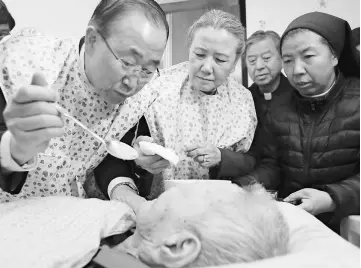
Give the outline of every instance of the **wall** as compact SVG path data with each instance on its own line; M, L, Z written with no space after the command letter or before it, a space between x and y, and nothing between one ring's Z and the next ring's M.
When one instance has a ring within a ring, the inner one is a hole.
M348 21L353 29L360 26L360 0L282 0L246 0L247 22L247 35L249 36L254 32L262 28L276 31L281 35L291 21L297 17L303 14L314 11L319 11L331 14L342 18Z
M32 26L40 29L47 34L62 37L80 37L84 35L87 24L99 0L3 0L16 21L16 26L14 30L19 29L17 28Z

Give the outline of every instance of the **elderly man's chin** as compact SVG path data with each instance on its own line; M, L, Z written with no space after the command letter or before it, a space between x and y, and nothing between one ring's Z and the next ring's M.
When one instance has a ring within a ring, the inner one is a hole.
M112 105L123 104L125 101L129 96L126 96L116 91L112 90L107 90L102 93L104 94L103 97L104 99L107 103Z

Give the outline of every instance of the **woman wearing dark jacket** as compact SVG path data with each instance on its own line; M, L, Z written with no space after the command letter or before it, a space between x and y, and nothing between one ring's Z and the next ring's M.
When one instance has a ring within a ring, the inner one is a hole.
M290 24L283 35L281 41L281 52L285 72L291 84L295 89L290 103L285 103L276 110L269 114L267 131L273 134L274 140L263 149L263 154L260 166L246 178L239 178L235 182L247 181L251 178L261 182L266 188L278 191L278 196L288 201L296 201L300 207L316 216L333 230L338 232L341 218L354 214L360 214L360 179L359 175L360 165L360 137L359 133L360 125L360 96L359 66L354 57L355 49L352 45L351 30L347 22L337 17L318 12L312 12L299 17Z

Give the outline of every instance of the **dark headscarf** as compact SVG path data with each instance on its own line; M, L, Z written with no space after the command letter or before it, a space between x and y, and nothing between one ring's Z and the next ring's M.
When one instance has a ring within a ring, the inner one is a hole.
M360 65L359 63L357 49L353 45L352 32L348 22L340 18L321 12L311 12L301 16L292 21L283 34L281 40L281 54L282 52L282 43L285 37L290 31L301 28L308 29L325 38L333 49L338 59L338 67L345 77L353 76L354 77L360 77Z
M358 27L352 30L352 35L354 43L354 46L360 45L360 27Z
M0 24L8 24L10 29L10 32L15 26L15 21L14 19L8 10L4 2L0 0Z

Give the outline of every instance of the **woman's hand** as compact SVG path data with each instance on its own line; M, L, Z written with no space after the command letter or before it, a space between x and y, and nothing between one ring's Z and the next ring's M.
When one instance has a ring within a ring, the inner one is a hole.
M142 141L153 142L153 138L146 136L139 136L136 140L133 146L134 149L137 150L139 156L138 158L134 160L136 164L137 165L141 167L143 169L153 174L157 174L161 172L165 169L169 167L170 165L169 161L165 159L158 155L147 155L140 149L139 142Z
M297 206L301 208L313 215L317 215L322 213L334 211L335 207L335 203L333 201L331 197L327 192L314 189L310 188L305 188L291 194L282 201L288 202L297 201L301 201L300 205Z
M202 166L206 168L209 168L218 165L221 161L221 151L216 147L212 145L208 145L199 144L195 145L189 146L186 149L187 156L192 158Z

